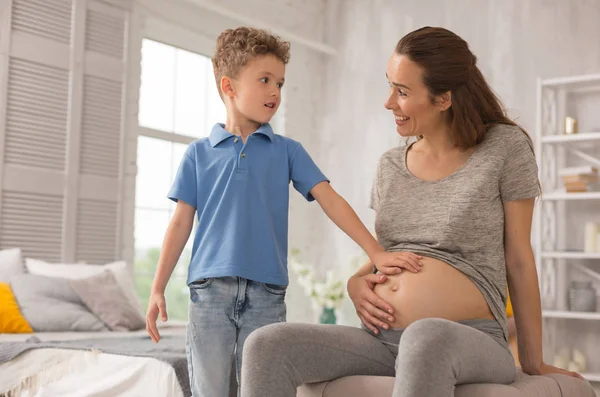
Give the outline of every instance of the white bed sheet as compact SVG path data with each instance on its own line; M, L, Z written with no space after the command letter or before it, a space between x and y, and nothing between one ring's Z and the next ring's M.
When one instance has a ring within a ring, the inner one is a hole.
M182 397L183 395L173 368L168 364L154 358L136 357L68 349L43 348L30 350L7 363L0 365L0 393L23 384L23 389L14 396L33 397L48 397L52 396L77 397L92 396L97 397L130 396L151 396ZM85 339L96 337L118 337L144 335L146 330L132 332L90 332L40 333L16 335L0 334L0 342L22 341L33 335L44 341ZM185 334L185 326L169 324L160 327L161 335ZM36 382L26 382L27 378Z

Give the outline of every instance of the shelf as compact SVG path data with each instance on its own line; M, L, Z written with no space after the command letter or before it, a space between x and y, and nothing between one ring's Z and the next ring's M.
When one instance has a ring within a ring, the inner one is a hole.
M578 192L568 193L564 191L557 191L559 192L554 192L546 194L542 194L541 198L546 201L559 200L596 200L600 199L600 192Z
M579 84L594 83L600 83L600 74L596 74L594 75L586 75L555 78L546 79L542 80L541 84L546 87Z
M542 143L553 144L563 144L572 145L583 146L600 143L600 132L586 132L580 133L566 135L547 135L542 137Z
M542 317L545 318L571 319L588 320L600 320L600 312L580 312L566 311L546 310L542 310Z
M558 251L556 252L543 252L542 255L543 258L562 259L600 259L600 252L594 252L572 251Z

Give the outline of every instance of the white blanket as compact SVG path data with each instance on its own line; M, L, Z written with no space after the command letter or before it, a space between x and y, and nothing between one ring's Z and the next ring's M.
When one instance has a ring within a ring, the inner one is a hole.
M136 357L68 349L33 349L22 354L9 362L0 365L0 394L13 389L11 396L36 397L48 397L53 396L76 397L93 396L97 397L120 396L149 396L182 397L183 395L173 368L166 363L152 358ZM35 336L44 341L85 339L93 337L118 337L138 335L146 331L123 333L119 332L109 333L36 333ZM14 335L0 334L0 342L15 341L23 341L33 334ZM186 327L161 327L160 334L182 334Z

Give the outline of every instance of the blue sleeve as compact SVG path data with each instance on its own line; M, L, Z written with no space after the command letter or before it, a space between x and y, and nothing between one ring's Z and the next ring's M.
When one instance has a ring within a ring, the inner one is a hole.
M197 208L197 170L195 158L195 152L191 144L187 149L180 164L173 183L167 197L176 202L180 200L196 208Z
M300 143L294 141L294 146L291 151L290 162L290 175L294 188L305 197L308 202L313 201L314 197L310 194L310 190L317 184L323 181L329 181L314 162L310 156Z

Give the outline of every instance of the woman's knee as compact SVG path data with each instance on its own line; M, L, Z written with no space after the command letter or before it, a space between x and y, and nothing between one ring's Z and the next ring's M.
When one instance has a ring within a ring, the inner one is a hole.
M416 321L407 327L402 334L398 349L406 354L417 354L421 356L426 356L428 352L432 352L434 356L449 349L455 342L455 324L451 321L443 319L433 318L429 318Z
M275 323L277 324L272 324L261 327L255 330L249 335L244 344L244 349L243 356L251 355L255 352L266 352L274 349L278 349L280 344L285 340L286 329L285 328L286 323Z
M290 341L294 339L294 335L299 331L295 329L297 324L289 323L275 323L259 328L251 333L245 341L243 350L243 360L249 359L254 360L258 357L264 356L269 357L274 357L275 355L284 351L290 346Z

